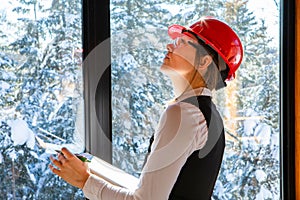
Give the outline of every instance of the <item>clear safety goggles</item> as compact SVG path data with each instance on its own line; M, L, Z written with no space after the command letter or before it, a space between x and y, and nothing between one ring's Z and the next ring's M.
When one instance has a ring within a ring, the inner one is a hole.
M198 45L199 45L196 40L192 40L194 39L187 37L189 36L183 37L184 35L183 36L175 38L173 41L173 47L176 48L187 46L189 45L194 47Z

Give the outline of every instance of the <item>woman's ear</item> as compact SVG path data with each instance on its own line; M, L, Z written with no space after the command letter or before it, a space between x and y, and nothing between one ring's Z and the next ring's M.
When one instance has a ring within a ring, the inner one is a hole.
M201 57L199 66L197 67L199 71L200 70L206 70L209 65L210 65L212 61L212 57L210 55L206 55L202 57Z
M212 62L212 57L210 55L206 55L200 58L200 62L198 66L197 67L198 74L199 72L201 76L204 77L206 73L208 68Z

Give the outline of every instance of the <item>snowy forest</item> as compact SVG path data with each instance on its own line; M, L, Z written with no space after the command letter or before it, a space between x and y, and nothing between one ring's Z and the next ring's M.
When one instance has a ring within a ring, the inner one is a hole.
M46 144L69 144L69 148L76 145L78 149L84 149L83 142L79 144L78 140L83 124L83 116L79 116L82 111L82 71L81 67L82 59L81 18L82 8L81 1L65 0L42 1L30 0L13 0L1 2L0 19L0 93L1 97L0 102L0 182L0 199L84 199L81 191L63 181L52 173L48 167L50 154L36 141L42 141Z
M211 1L199 0L195 1L185 0L112 0L110 7L111 11L112 83L112 98L113 164L138 177L142 168L150 136L154 133L156 125L166 102L174 97L169 79L158 70L166 51L166 45L170 40L167 35L167 27L173 24L190 25L203 16L214 16L228 23L239 35L244 46L245 56L235 80L228 83L228 87L214 93L213 99L218 106L225 123L226 139L225 154L213 196L213 200L258 199L280 199L279 122L279 54L278 42L268 31L268 24L264 18L256 15L248 6L252 0L221 0ZM6 0L0 8L0 134L0 199L84 199L82 192L53 175L48 168L50 152L43 148L43 144L68 144L71 149L84 150L83 112L82 48L82 2L74 0ZM269 1L275 5L273 22L279 26L279 1Z
M167 27L173 24L178 24L186 26L193 24L203 16L213 16L226 22L238 33L244 46L245 55L243 63L236 75L236 79L228 83L228 87L220 91L214 92L214 100L218 107L225 122L226 140L226 146L225 155L212 199L224 200L241 199L280 199L279 136L279 52L278 43L272 34L268 34L268 25L265 18L258 16L249 8L250 0L224 0L210 1L200 0L196 1L182 0L131 1L125 0L112 1L111 8L112 74L113 150L113 161L115 165L138 177L141 171L147 150L150 136L154 133L161 113L167 101L174 98L169 79L158 70L166 51L166 45L171 42L167 34ZM279 29L279 2L269 1L275 6L273 20Z

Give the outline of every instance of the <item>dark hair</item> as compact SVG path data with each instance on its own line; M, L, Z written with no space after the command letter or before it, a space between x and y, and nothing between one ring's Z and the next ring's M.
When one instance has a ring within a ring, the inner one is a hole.
M197 58L199 58L206 55L210 55L212 57L213 61L208 68L206 73L203 78L205 80L207 87L211 90L215 89L216 90L220 89L227 86L226 82L225 81L228 76L229 71L230 69L223 59L219 55L216 51L206 44L200 39L196 37L200 45L195 45L194 43L190 42L189 44L196 48L196 57L194 65L197 66L200 64L200 59ZM220 65L221 63L226 65L225 69L224 69L220 71Z

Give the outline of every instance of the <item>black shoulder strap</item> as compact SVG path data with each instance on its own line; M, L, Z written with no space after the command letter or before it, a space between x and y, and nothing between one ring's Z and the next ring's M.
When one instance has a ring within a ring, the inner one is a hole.
M183 102L189 103L199 108L203 114L207 123L208 130L209 136L205 146L199 151L199 158L202 158L209 154L209 153L213 148L215 146L224 130L223 120L220 116L219 112L217 110L215 105L212 101L210 96L194 96L187 99L183 100Z
M216 108L216 107L212 101L210 96L194 96L181 101L184 102L189 103L199 108L203 114L207 123L208 129L209 127L209 132L210 132L214 133L203 149L202 148L201 153L199 153L200 158L205 156L214 146L218 140L221 134L224 129L223 124L223 122ZM148 152L149 154L151 150L151 146L154 140L154 133L150 138L149 143Z

